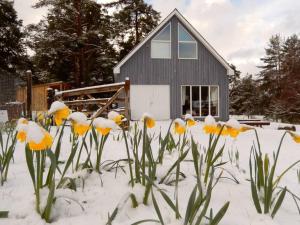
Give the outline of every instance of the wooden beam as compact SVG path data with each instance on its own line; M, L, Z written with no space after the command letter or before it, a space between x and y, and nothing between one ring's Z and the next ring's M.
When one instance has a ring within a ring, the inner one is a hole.
M27 98L26 103L27 105L26 104L27 110L27 118L31 119L32 117L32 73L29 69L26 73L27 79Z
M92 87L81 88L69 90L57 92L56 95L58 97L60 96L65 97L81 95L86 95L90 94L99 93L113 92L117 91L121 88L124 87L125 83L123 82L119 83L117 83L105 85L91 86Z
M120 94L124 89L124 87L121 87L109 100L106 104L106 105L100 108L93 114L91 118L93 119L102 114L115 100Z
M78 100L68 101L64 101L65 104L70 106L71 105L80 105L85 104L89 105L94 104L99 104L103 103L103 104L107 103L107 101L111 98L103 98L99 99L94 99Z

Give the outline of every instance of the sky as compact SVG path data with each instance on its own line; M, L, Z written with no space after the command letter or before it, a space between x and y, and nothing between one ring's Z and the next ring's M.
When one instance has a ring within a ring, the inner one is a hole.
M162 20L176 7L185 17L198 31L218 52L227 62L232 63L244 74L257 74L259 70L257 66L261 65L260 58L264 56L264 49L267 45L269 39L272 35L279 34L284 37L294 34L300 35L300 0L145 0L152 5L154 9L161 12ZM14 0L15 4L15 8L18 13L19 18L23 20L23 24L36 23L46 14L47 9L34 9L30 7L38 0ZM96 0L100 2L107 2L112 0Z

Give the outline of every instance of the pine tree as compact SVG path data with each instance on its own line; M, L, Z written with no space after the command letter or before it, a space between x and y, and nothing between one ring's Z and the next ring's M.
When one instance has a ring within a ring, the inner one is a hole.
M278 118L278 114L280 110L278 99L281 94L281 88L282 70L281 66L282 64L282 39L279 35L275 35L270 38L268 46L265 50L266 56L260 59L265 64L259 68L263 68L259 75L260 88L260 92L262 93L260 104L261 108L264 108L263 113L269 117Z
M280 116L283 121L294 122L300 122L300 88L300 41L297 35L292 35L290 38L289 36L283 45L282 50L283 59L282 62L282 66L283 76L281 81L282 87L282 91L279 100L282 110Z
M241 72L238 70L237 69L235 65L231 64L230 66L233 70L234 71L233 75L229 75L228 80L229 78L229 102L230 100L229 108L230 114L236 115L239 114L239 110L238 108L239 106L234 104L236 100L236 98L238 98L240 94L239 88L240 80L240 76Z
M103 6L92 0L40 0L35 6L36 8L47 7L48 11L46 18L42 20L37 24L32 24L27 27L30 42L29 46L34 50L35 54L33 60L37 75L45 81L54 80L60 80L73 82L75 86L89 85L105 83L113 81L112 69L116 62L116 54L110 41L112 39L110 23L111 18Z
M114 18L113 24L115 25L116 33L116 39L118 46L120 50L119 55L119 61L126 55L151 31L157 26L160 18L160 13L153 9L152 6L144 2L144 0L117 0L117 1L104 5L110 7L114 7L118 9L118 11L114 13L113 20Z
M16 75L17 71L24 67L26 62L26 57L23 43L23 39L24 35L21 30L22 25L22 21L17 18L16 12L13 6L13 1L0 0L0 5L0 63L0 74L11 74Z

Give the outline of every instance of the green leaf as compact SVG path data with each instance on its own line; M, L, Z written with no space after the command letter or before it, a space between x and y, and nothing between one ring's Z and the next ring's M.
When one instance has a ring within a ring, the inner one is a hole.
M8 218L9 211L0 211L0 219L3 218Z
M157 202L154 195L153 191L151 191L153 203L155 210L162 225L164 225L164 223L160 210Z
M132 225L136 225L141 224L147 222L152 222L159 223L160 221L152 219L147 219L139 221L138 221L134 223L130 224Z
M197 185L196 185L193 190L190 196L187 207L185 215L184 225L187 225L190 220L192 213L192 212L194 206L197 190Z
M26 161L29 172L34 186L34 190L36 186L35 172L33 162L33 153L30 149L28 144L26 144L25 151Z
M225 206L223 206L212 220L210 224L211 225L215 225L219 224L219 223L223 217L225 215L230 203L231 202L228 202L223 205Z
M271 217L274 218L274 217L281 206L285 196L287 190L286 187L281 191L281 192L275 205L271 214Z
M255 207L257 211L257 212L261 214L262 212L259 201L259 199L256 187L252 178L251 179L251 191L252 197Z

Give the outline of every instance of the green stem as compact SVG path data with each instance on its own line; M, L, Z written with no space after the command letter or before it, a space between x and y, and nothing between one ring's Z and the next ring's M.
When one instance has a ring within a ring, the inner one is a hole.
M134 187L134 180L133 175L131 162L129 149L128 144L127 137L125 131L126 130L122 127L123 134L125 142L127 154L129 167L131 182L131 186Z
M143 132L143 139L142 154L142 177L143 175L142 180L142 185L146 186L145 185L146 180L145 175L145 169L146 163L145 163L146 147L146 141L147 129L146 122L144 119Z

